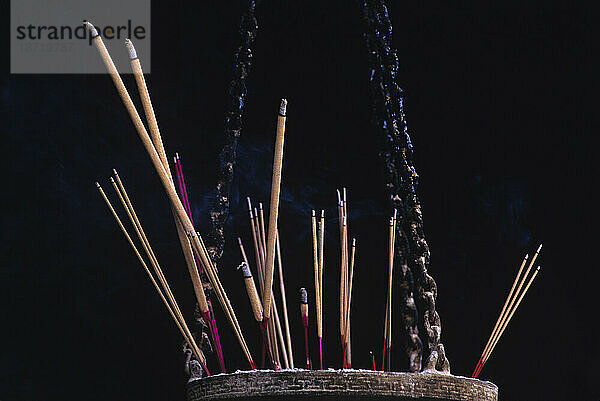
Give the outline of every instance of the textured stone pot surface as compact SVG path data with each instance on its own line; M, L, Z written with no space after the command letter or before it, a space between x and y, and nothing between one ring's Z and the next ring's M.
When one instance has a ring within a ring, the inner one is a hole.
M189 381L187 389L187 401L230 400L326 400L408 400L425 400L498 401L498 388L493 383L474 379L443 374L426 373L381 372L362 370L330 370L318 371L296 370L283 370L279 371L240 371L230 374L222 374Z

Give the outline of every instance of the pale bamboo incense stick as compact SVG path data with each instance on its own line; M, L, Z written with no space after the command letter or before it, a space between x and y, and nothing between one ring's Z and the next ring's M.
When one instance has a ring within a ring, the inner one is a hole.
M131 40L126 39L125 43L129 53L130 61L148 124L153 144L162 162L164 170L167 172L172 181L172 177L154 110L145 80L141 64ZM222 372L225 372L224 360L221 345L218 339L218 333L216 323L214 316L210 316L207 311L202 311L204 319L211 318L206 324L214 323L210 327L215 329L212 336L215 347L217 351L219 362ZM192 220L192 216L182 171L180 163L179 177L183 192L184 205L186 206L190 220ZM178 229L178 235L184 255L188 255L193 252L183 230ZM191 259L187 256L185 256L186 263L190 272L195 268L198 268L198 262L197 258L193 258L195 263L192 266ZM174 216L176 225L180 224Z
M249 197L247 197L248 207L251 229L253 240L255 251L256 262L257 270L259 270L261 261L260 258L260 251L257 237L254 217L253 215L251 202ZM260 273L259 276L259 286L261 286L261 294L262 292L262 281Z
M272 294L272 307L275 321L269 322L269 337L272 343L272 354L275 358L274 359L277 364L280 364L280 359L279 346L277 343L278 338L283 341L283 337L278 337L279 333L277 329L280 325L276 302L275 303L274 294ZM259 202L259 207L258 211L254 210L258 220L257 225L260 229L259 236L261 251L262 262L261 263L263 280L265 276L264 272L265 266L265 260L267 252L265 247L266 243L265 223L263 206L261 202ZM284 344L282 344L282 350L286 350ZM263 281L263 290L265 285Z
M279 232L277 232L276 244L277 250L277 257L279 273L280 285L280 289L283 311L283 317L285 329L287 346L287 351L289 363L289 368L294 369L293 355L291 342L291 338L288 315L286 294L285 287L285 282L283 274L282 261L280 243L280 239Z
M393 262L394 240L394 220L392 216L389 221L388 250L388 283L386 303L386 314L384 334L384 345L383 368L385 371L385 361L388 356L388 367L390 364L389 359L390 351L389 351L391 340L391 327L392 323L391 308L392 276L393 274Z
M250 301L253 313L261 331L263 346L263 352L267 352L267 357L272 361L274 361L270 353L270 347L266 347L266 345L269 340L262 324L262 315L263 311L259 296L249 267L248 260L241 238L238 237L238 242L243 259L243 263L241 266L247 291ZM264 368L264 360L265 354L263 353L263 361L262 365Z
M346 214L346 207L344 204L343 213L344 211L343 222L343 280L344 294L343 325L341 329L342 330L343 346L343 367L347 369L348 359L348 341L346 329L347 327L348 305L348 262L349 258L348 253L348 243L347 238L348 236L347 227L348 220Z
M143 247L168 298L174 306L175 313L183 320L183 316L175 300L169 285L164 274L152 249L133 206L122 182L116 171L117 170L113 170L118 181L118 185L111 176L110 180L133 226ZM194 290L197 294L199 304L202 311L208 311L208 307L204 293L200 283L197 271L190 274L198 280L192 279L193 284L196 286Z
M267 255L265 270L265 292L263 295L263 303L265 310L264 319L269 320L271 309L271 300L275 252L275 243L277 228L277 223L279 208L279 200L281 180L284 142L287 103L283 98L280 104L278 117L274 158L269 216L268 236L266 245Z
M278 350L281 349L281 354L283 358L283 366L287 369L290 367L289 364L288 356L286 347L286 343L284 339L282 327L281 322L279 316L277 305L275 301L274 294L272 294L273 299L272 300L273 315L275 319L275 325L277 337L279 339ZM279 352L278 355L279 358Z
M511 319L522 300L527 291L540 270L541 266L539 265L529 280L525 288L519 297L514 308L510 312L499 333L491 347L490 350L484 360L479 369L474 377L477 378L477 377L490 356L499 340Z
M312 369L309 350L308 333L308 296L307 292L305 288L300 288L300 311L305 333L305 340L306 362L306 369Z
M264 276L266 256L265 245L266 240L264 226L264 218L261 225L261 220L259 216L259 211L255 206L254 210L255 218L255 222L257 233L258 243L260 251L261 265L260 263L261 269L261 274L262 284L261 288L264 288Z
M526 279L542 248L542 244L541 243L531 260L526 271L521 280L513 297L510 302L506 311L500 323L500 328L492 338L492 346L497 340L499 332L504 325L507 319L508 311L511 311L516 300L517 296L520 292L523 285ZM487 354L484 351L482 363L479 366L478 370L476 370L474 377L477 377L482 367L485 363L490 352L488 348Z
M473 378L480 365L483 360L484 355L486 354L498 329L499 329L501 320L507 311L507 307L512 297L520 276L526 263L528 258L528 254L526 254L521 264L505 302L491 334L487 342L476 366L472 374Z
M319 288L320 285L319 280L319 268L318 245L317 226L316 215L315 210L311 210L311 215L312 242L313 252L313 265L314 275L315 297L315 307L317 323L317 328L320 324L321 316L319 312L319 308L320 302L319 297L320 293ZM317 333L317 334L319 338L319 333Z
M161 160L148 134L105 46L101 38L92 24L86 21L84 24L90 32L94 43L106 67L125 106L160 179L164 189L171 203L173 210L186 233L190 236L192 248L205 267L218 299L236 333L239 342L250 365L255 366L242 334L236 317L226 296L223 288L216 275L216 271L206 249L201 243L201 239L195 232L193 225L182 204L176 192L170 175L166 172Z
M244 261L237 269L241 269L244 282L255 319L258 323L262 321L262 307L254 281L254 280L249 268L246 255L243 246L242 242L240 238L238 238L240 248Z
M149 242L133 206L122 182L116 171L117 170L113 170L118 180L118 185L111 176L110 180L132 224L145 251L164 290L167 297L172 304L175 312L179 317L181 321L184 321L183 315L176 301L153 250ZM199 297L198 301L203 317L207 323L211 322L210 314L208 306L200 281L197 270L194 267L190 273L192 277L192 280L195 285L201 285L195 289ZM225 371L224 362L220 360L221 371ZM216 347L220 344L213 338ZM214 332L212 329L211 332L214 338Z
M198 347L185 322L180 320L175 314L172 307L165 297L161 289L151 273L134 243L115 211L112 205L106 196L100 184L96 182L96 185L101 195L126 238L155 288L178 328L206 373L210 376L209 372L206 365L206 361L204 355Z
M532 267L536 260L542 247L541 243L533 256L521 280L507 309L507 312L511 310L516 300L517 296L520 292L523 285L530 272ZM500 329L503 325L506 320L508 312L503 316L500 325ZM496 338L498 334L498 330L492 340L492 345L496 341L495 337ZM483 360L486 361L486 356L485 354Z

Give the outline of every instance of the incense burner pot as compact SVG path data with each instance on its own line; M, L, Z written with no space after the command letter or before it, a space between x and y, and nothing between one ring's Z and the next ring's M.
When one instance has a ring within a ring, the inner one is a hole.
M229 400L314 400L367 400L371 399L403 401L425 400L456 401L498 401L498 387L490 382L446 374L432 373L381 372L362 370L330 370L319 371L297 370L265 371L241 371L231 374L221 374L199 379L190 380L187 387L187 401Z

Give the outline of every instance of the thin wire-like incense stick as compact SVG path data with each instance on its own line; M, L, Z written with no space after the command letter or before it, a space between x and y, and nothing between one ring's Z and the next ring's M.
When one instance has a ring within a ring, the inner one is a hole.
M212 261L205 248L201 243L201 238L197 236L192 223L183 206L176 192L170 175L166 172L161 160L148 134L105 46L101 38L91 23L86 21L85 25L90 32L94 43L113 81L118 92L121 97L135 127L160 179L164 189L169 198L173 210L186 232L190 237L193 250L200 259L207 271L209 279L214 288L220 303L233 327L239 342L250 365L255 366L238 324L237 319L226 296L223 288L216 274Z
M534 273L530 278L525 288L519 297L514 307L510 312L507 318L503 324L497 336L488 353L484 359L482 364L480 365L479 369L474 377L477 378L483 367L484 366L499 340L511 319L533 281L536 277L541 267L542 266L538 266Z
M204 356L195 342L184 320L180 321L173 308L167 300L161 289L151 273L130 236L107 197L99 183L95 183L101 195L126 238L155 288L178 328L206 373L210 375L206 365L206 361Z
M265 291L263 295L263 302L264 310L263 319L268 320L270 317L271 309L272 287L274 266L275 254L275 247L279 206L279 199L282 169L285 128L287 104L286 100L282 99L280 104L277 125L273 170L271 192L271 199L269 213L269 221L268 234L266 246L267 254L265 269Z
M521 264L505 302L498 318L493 329L476 366L472 374L473 378L479 368L484 356L487 352L497 331L504 316L507 311L507 307L512 297L520 276L526 263L528 258L528 254L526 254Z
M277 232L276 246L277 248L277 257L279 273L280 285L280 289L283 311L283 317L285 329L287 345L287 351L289 363L289 368L294 369L293 355L291 342L291 338L288 315L286 294L285 287L285 282L283 274L282 261L280 243L280 239L279 232Z
M488 349L487 353L484 352L482 361L479 365L479 368L475 372L474 377L477 377L483 366L487 360L490 350L493 345L497 340L499 336L499 333L507 320L508 315L508 311L512 310L518 295L520 293L521 289L527 278L531 269L537 258L542 248L542 244L541 243L533 256L524 275L523 276L512 298L500 323L500 328L492 338L490 349Z

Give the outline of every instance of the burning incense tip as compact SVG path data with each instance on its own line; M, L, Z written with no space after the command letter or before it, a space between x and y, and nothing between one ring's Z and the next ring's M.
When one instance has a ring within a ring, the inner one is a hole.
M338 201L338 204L342 203L341 202L341 195L339 189L336 189Z
M252 276L248 265L247 265L244 260L238 267L238 269L241 269L242 273L244 278L251 278Z
M321 217L324 218L325 216L325 210L322 210L321 213Z
M259 210L263 210L263 206L261 202L259 202Z
M356 245L356 238L353 238L352 245L354 248Z
M95 183L98 189L99 187L100 189L100 184L97 182L95 182Z
M306 290L303 286L301 289L300 287L300 302L303 304L307 304L308 302L308 295Z
M96 29L89 21L85 20L84 20L83 24L88 30L91 34L92 38L99 36L99 35Z
M252 209L250 197L245 198L247 199L248 209L251 213L252 211Z
M125 40L125 44L129 53L130 59L130 60L134 60L138 58L137 55L135 48L133 45L132 41L128 38Z
M109 178L111 183L115 183L114 179L112 178L114 177L111 177Z
M394 209L394 213L393 218L395 221L397 218L397 209Z
M112 171L113 169L113 174L116 176L118 176L118 174L117 170L113 168Z
M286 116L287 102L287 100L286 99L282 99L280 104L279 111L279 115L284 116Z
M344 186L343 191L343 201L346 202L346 189Z
M316 216L315 211L316 210L312 210L312 216L315 217Z
M542 244L540 244L536 252L537 253L539 253L540 252L542 248Z

